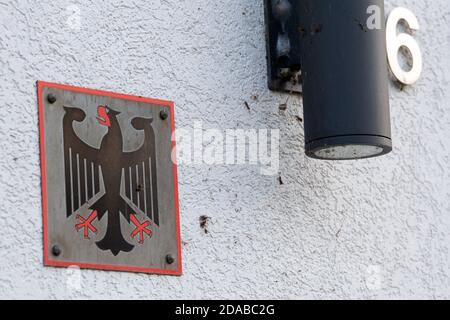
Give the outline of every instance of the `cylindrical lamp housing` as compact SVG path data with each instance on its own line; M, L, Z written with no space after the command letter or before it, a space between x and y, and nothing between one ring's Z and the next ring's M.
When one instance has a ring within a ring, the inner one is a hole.
M298 0L300 5L295 6L296 14L300 21L301 51L301 67L302 71L306 154L314 158L330 160L358 159L384 155L392 150L389 103L384 8L384 0Z

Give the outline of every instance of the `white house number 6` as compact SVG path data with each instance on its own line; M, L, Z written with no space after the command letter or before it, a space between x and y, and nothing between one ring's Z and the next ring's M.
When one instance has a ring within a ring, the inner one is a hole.
M392 72L399 82L407 85L411 85L418 81L422 72L423 64L421 51L418 44L412 36L406 33L397 34L397 27L400 21L404 20L409 26L410 30L419 30L419 24L415 15L408 9L400 7L393 10L390 14L387 20L386 30L387 50L388 61ZM398 58L398 53L401 47L406 47L409 51L412 57L413 65L410 71L405 71L400 65Z

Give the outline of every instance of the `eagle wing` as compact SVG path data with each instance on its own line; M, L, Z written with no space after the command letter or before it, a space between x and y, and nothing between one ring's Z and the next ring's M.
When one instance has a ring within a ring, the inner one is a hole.
M88 145L79 138L74 131L73 126L73 121L82 122L86 116L85 112L79 108L64 106L65 114L63 120L64 157L65 175L65 181L67 217L69 217L84 205L100 193L100 180L101 170L99 158L99 150Z
M151 124L153 119L139 118L134 118L131 123L136 130L144 131L144 140L142 144L136 151L123 153L122 158L122 182L123 191L122 196L129 204L131 210L140 212L145 215L157 225L159 225L158 192L157 176L156 151L155 136L153 128Z

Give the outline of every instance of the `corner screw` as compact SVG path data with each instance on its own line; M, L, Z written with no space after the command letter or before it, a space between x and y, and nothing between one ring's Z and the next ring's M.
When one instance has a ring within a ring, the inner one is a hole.
M52 254L57 257L62 253L60 252L62 252L60 247L58 245L54 245L52 248Z
M55 103L57 99L55 95L51 93L47 95L47 101L51 104Z
M173 256L170 254L169 253L166 257L166 262L169 264L173 264L175 260Z
M162 120L166 120L168 117L169 116L166 110L164 109L160 111L160 117Z

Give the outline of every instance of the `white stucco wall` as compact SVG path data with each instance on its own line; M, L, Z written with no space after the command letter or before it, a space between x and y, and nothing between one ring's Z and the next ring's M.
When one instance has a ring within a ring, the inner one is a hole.
M418 16L422 28L415 36L423 51L424 71L418 83L401 91L392 84L390 88L394 152L378 159L333 163L306 159L303 150L303 127L295 117L302 114L301 100L290 98L287 111L281 112L278 107L288 96L267 90L263 6L261 1L152 0L148 1L0 1L0 298L292 298L450 298L450 4L448 0L387 0L387 12L395 6L406 6ZM263 176L255 166L179 166L179 183L184 275L180 278L127 273L82 270L80 287L72 285L73 277L65 269L43 268L40 178L36 79L174 100L177 127L191 127L195 120L202 120L205 128L279 128L281 133L280 170L284 184L280 185L278 176ZM201 215L211 216L208 235L198 226ZM70 18L66 8L72 4L80 9L80 20Z

